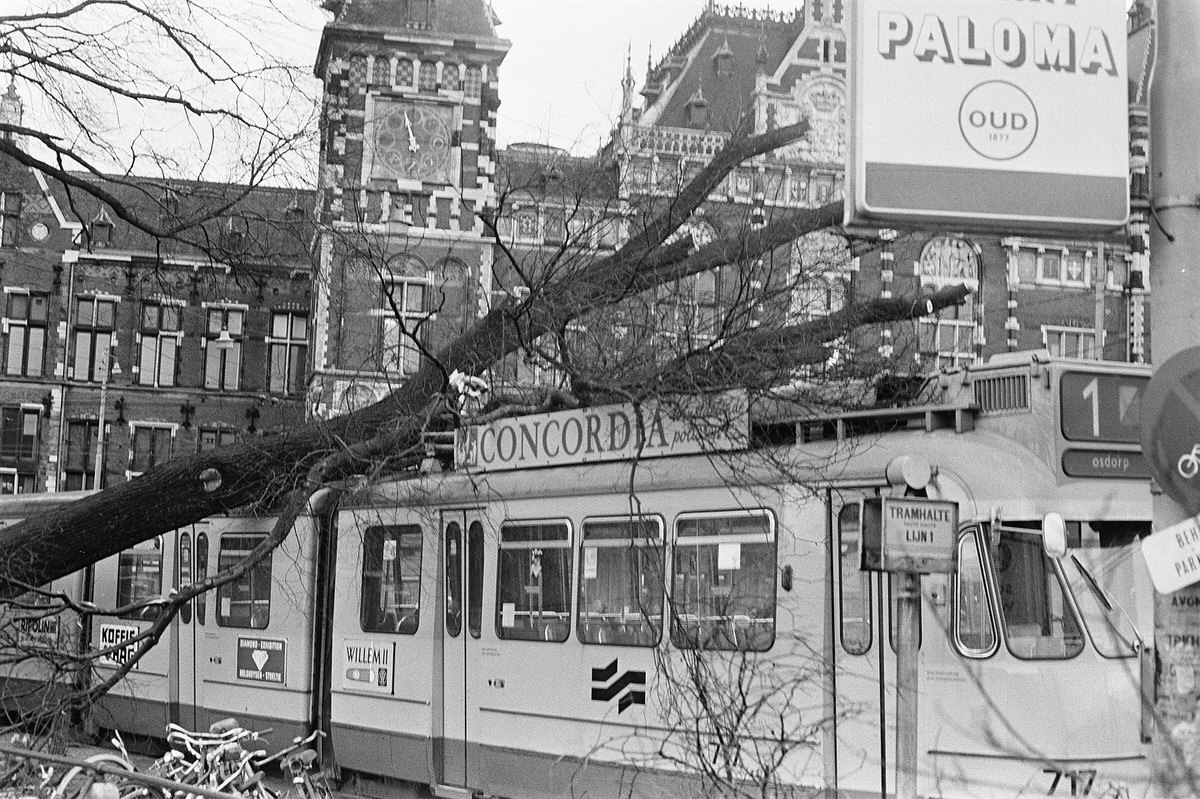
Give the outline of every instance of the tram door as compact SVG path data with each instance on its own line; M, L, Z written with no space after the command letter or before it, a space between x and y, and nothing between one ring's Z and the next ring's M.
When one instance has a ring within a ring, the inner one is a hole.
M473 730L478 699L476 695L482 616L484 530L479 509L442 511L440 544L442 568L441 606L444 610L442 622L440 728L435 730L434 763L438 782L444 786L464 788L479 781L477 758L471 758ZM434 725L439 725L439 719L435 711Z
M867 487L859 489L830 491L829 498L834 594L832 665L834 669L836 778L839 791L861 792L880 797L895 792L895 657L886 609L892 590L884 574L859 570L860 499L877 494L878 489Z
M172 645L177 661L170 674L170 720L190 730L197 729L196 707L197 703L196 661L198 626L200 620L196 614L195 600L181 606L171 627ZM197 527L202 527L203 523L182 528L176 533L176 551L174 584L178 589L195 583L196 565L196 541Z

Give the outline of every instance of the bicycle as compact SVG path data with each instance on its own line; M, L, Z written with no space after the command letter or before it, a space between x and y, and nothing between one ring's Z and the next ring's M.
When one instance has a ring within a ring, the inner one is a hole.
M310 745L325 734L322 730L315 730L307 736L295 738L290 746L258 763L259 768L274 760L281 760L281 769L292 778L292 787L283 795L292 799L333 799L333 793L323 772L319 765L314 766L320 758L317 753Z
M1177 469L1181 476L1186 479L1190 479L1200 472L1200 444L1194 444L1190 452L1184 453L1179 459L1177 465Z

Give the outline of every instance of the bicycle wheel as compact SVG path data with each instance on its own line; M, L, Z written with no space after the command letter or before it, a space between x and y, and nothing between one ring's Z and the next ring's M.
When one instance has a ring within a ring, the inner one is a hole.
M111 784L117 787L118 796L123 797L132 794L132 787L124 778L113 775L102 774L82 766L75 766L68 770L58 784L52 795L52 799L87 799L93 784L100 782ZM98 753L85 758L88 763L109 765L128 770L132 770L131 764L119 755L111 753Z

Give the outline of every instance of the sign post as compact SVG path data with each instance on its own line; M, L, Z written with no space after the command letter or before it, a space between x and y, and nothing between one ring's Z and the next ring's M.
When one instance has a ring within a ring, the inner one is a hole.
M855 0L851 38L852 118L846 193L846 226L873 229L925 225L1017 233L1056 230L1082 233L1114 230L1124 225L1128 215L1126 0L1051 3L1018 3L989 0Z
M1200 177L1195 166L1200 162L1200 64L1195 57L1195 44L1200 38L1200 5L1192 0L1160 0L1156 5L1156 52L1150 105L1152 207L1156 224L1149 225L1153 261L1150 278L1154 309L1150 322L1155 369L1165 369L1171 357L1200 341L1200 271L1194 267L1200 257ZM1171 595L1156 594L1155 619L1157 726L1154 737L1155 794L1160 795L1194 795L1200 757L1193 714L1200 696L1200 652L1186 640L1200 629L1200 590L1190 585ZM1169 494L1154 494L1153 515L1155 529L1163 531L1192 515ZM1200 441L1200 419L1172 432L1160 426L1163 433ZM1155 423L1152 413L1142 412L1143 424ZM1146 454L1153 465L1156 456L1148 450Z
M953 502L914 497L876 497L864 499L860 517L862 521L860 564L864 570L890 571L898 582L896 615L897 619L897 799L917 799L918 726L918 634L920 614L920 574L953 572L956 568L958 505Z

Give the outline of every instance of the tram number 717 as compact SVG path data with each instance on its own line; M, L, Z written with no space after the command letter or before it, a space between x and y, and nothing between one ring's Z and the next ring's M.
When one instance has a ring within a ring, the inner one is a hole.
M1068 778L1070 782L1070 796L1088 796L1097 775L1096 769L1062 770L1049 768L1043 769L1043 773L1053 775L1053 779L1046 795L1055 795L1058 787L1064 778Z

